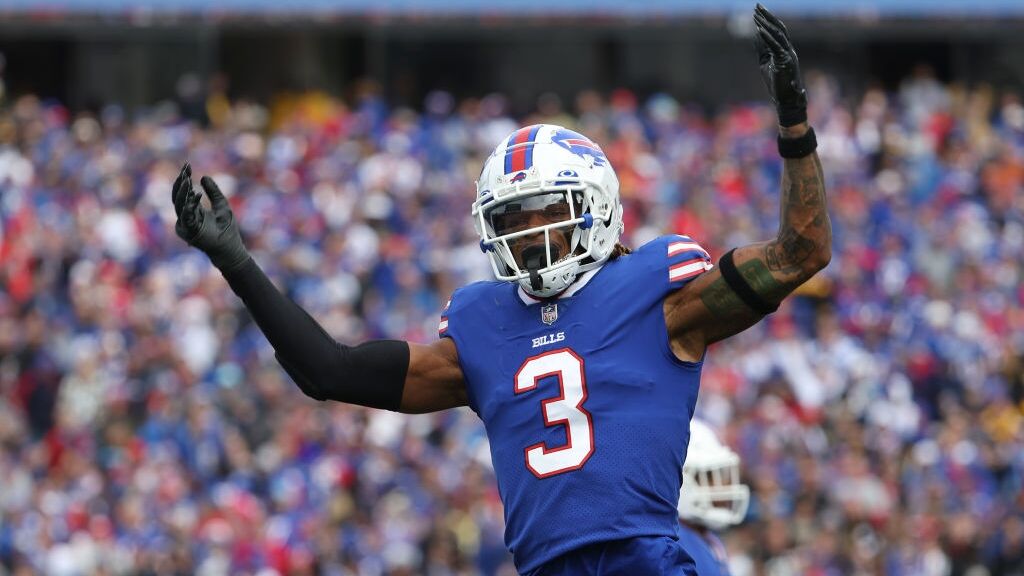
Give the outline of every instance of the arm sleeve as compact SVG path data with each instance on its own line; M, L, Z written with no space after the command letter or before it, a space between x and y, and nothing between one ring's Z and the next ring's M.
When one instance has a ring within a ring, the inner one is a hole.
M233 291L242 301L274 349L278 361L305 394L318 400L330 399L371 407L398 411L409 364L409 348L407 342L392 340L376 340L352 348L341 344L331 337L305 310L278 290L251 257L244 265L223 274Z

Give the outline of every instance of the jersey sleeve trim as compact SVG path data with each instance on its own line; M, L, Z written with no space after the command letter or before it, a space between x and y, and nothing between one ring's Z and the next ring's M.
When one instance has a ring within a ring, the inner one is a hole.
M669 267L669 278L670 282L676 282L686 280L694 277L714 267L710 262L698 258Z
M672 236L667 243L668 273L668 279L670 283L678 283L688 281L713 268L710 255L705 249L692 239L686 236Z
M683 239L679 241L671 241L668 245L668 256L671 257L681 253L691 251L698 252L710 260L710 255L697 243L688 238L682 237Z
M438 327L438 338L448 337L448 311L451 305L451 298L446 303L442 310L440 319Z

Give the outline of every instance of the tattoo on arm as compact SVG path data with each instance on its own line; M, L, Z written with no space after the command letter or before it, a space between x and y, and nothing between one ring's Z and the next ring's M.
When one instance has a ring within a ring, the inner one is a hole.
M786 207L814 207L824 204L823 190L824 192L823 172L819 158L816 153L808 157L800 159L788 159L784 161L783 187L784 201L784 212Z
M727 316L730 312L735 311L737 306L743 306L742 302L733 290L727 284L724 279L720 277L710 284L707 288L700 292L700 299L711 313L717 317Z
M831 231L824 194L824 176L819 157L815 153L805 158L785 160L782 182L780 229L778 237L765 247L764 260L768 270L777 274L775 278L785 285L796 286L818 270L813 265L812 258L830 253Z
M794 229L788 228L782 232L777 242L767 246L765 250L765 261L769 270L782 272L791 274L800 272L800 265L813 255L818 245L813 240L802 235Z
M794 286L778 281L766 264L759 259L754 259L737 265L737 270L755 292L767 299L781 300ZM700 297L705 306L716 316L727 316L734 314L737 306L747 308L746 304L741 300L723 278L718 278L709 286L701 292Z

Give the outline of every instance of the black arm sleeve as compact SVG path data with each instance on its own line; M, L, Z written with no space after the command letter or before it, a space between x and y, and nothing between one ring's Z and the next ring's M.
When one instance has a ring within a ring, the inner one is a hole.
M409 363L409 346L405 341L385 340L371 341L355 347L349 347L337 342L301 307L278 290L251 257L244 265L223 274L235 294L241 298L255 321L274 348L278 361L305 394L318 400L332 399L342 402L397 411L400 405Z

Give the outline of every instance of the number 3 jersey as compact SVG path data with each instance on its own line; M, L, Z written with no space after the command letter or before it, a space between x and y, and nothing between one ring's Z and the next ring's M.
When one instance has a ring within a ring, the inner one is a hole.
M505 539L519 571L527 572L562 554L596 542L642 536L678 536L677 504L692 414L697 397L701 363L679 361L671 351L663 311L664 298L713 266L706 251L686 236L664 236L583 275L559 297L537 302L512 282L478 282L455 291L439 325L440 336L454 339L467 388L469 404L485 424L506 522Z

